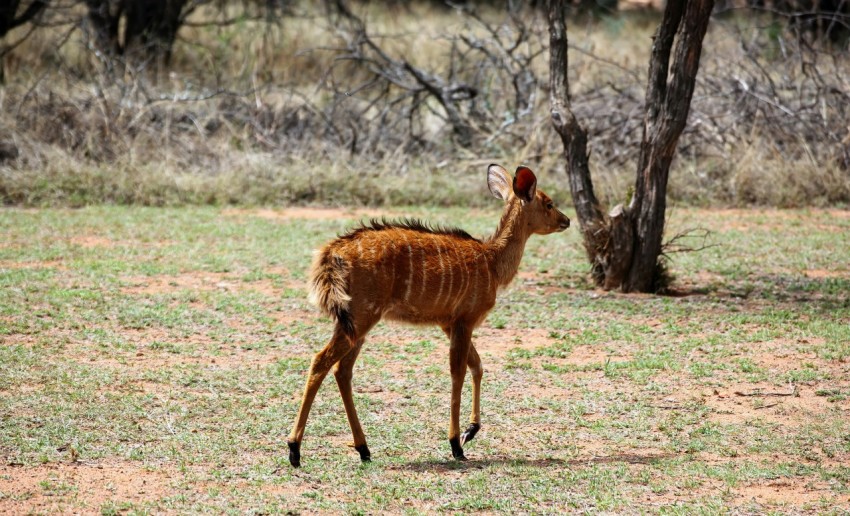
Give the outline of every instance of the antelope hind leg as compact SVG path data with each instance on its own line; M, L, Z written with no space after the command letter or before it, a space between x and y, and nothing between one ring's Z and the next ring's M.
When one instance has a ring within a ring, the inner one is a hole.
M453 456L456 460L463 461L467 460L463 452L459 426L459 419L461 400L461 394L466 371L471 343L471 332L466 326L458 324L453 327L451 333L450 356L450 368L452 379L451 406L450 421L448 436Z
M365 339L361 338L356 343L354 348L335 365L334 373L343 402L353 437L353 447L359 452L362 463L371 461L371 456L354 404L352 389L352 373L354 364L358 356Z
M330 341L314 358L307 378L300 408L292 430L288 439L289 455L289 461L293 467L300 467L301 463L300 448L308 416L313 402L317 392L328 372L338 361L352 350L352 341L345 335L341 326L338 324Z

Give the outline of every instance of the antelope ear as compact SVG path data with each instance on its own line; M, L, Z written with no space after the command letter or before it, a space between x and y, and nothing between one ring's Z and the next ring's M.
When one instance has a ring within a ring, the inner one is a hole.
M516 196L526 202L530 202L534 199L536 192L536 177L529 167L521 166L517 168L515 177L513 181L513 191Z
M491 193L496 197L503 200L507 200L511 191L511 178L507 171L499 165L495 164L488 165L488 187Z

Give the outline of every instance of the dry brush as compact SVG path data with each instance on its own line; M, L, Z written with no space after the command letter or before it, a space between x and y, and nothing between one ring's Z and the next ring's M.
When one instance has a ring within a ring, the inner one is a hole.
M206 26L189 19L175 41L168 73L109 66L84 23L65 12L39 18L51 22L4 56L7 83L0 92L0 196L4 203L72 203L107 202L160 204L189 202L308 203L466 202L465 190L475 185L471 171L485 162L503 159L528 163L546 175L560 177L560 144L548 120L548 36L545 20L537 11L447 10L428 4L382 9L366 4L328 3L327 9L300 4L275 23L248 17L234 23L226 13L217 18L201 8L192 16L223 22ZM814 44L760 17L754 21L715 17L708 32L688 122L680 139L671 172L670 199L695 203L796 205L850 202L849 58L834 44ZM585 124L600 199L613 205L622 202L639 150L647 56L642 54L655 23L641 16L623 15L589 22L571 18L570 74L574 112ZM427 192L446 183L459 185L440 200ZM6 41L16 41L24 27L10 31Z

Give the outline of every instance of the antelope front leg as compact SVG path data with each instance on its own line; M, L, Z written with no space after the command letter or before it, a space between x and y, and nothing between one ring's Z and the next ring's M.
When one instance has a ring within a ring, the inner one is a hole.
M472 440L481 428L480 409L480 392L483 369L480 358L475 347L471 344L469 348L468 357L468 367L472 376L472 413L470 417L470 423L466 430L460 435L460 445L462 446L467 442Z
M471 330L463 325L457 324L451 330L450 359L450 368L452 379L451 408L448 436L453 456L457 460L467 460L463 453L459 426L461 395L466 372L471 341Z

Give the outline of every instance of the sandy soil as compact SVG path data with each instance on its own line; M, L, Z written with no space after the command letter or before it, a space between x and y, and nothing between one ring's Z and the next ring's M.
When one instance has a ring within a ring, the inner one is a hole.
M0 514L44 513L96 513L109 501L142 503L173 495L186 487L179 485L185 475L165 467L139 465L139 461L76 462L70 450L68 462L25 467L12 464L0 465ZM710 389L696 382L681 382L675 395L659 402L673 408L695 399L709 408L708 421L722 425L741 424L756 420L776 425L777 431L810 423L838 411L850 417L850 401L829 402L817 392L819 384L780 387L765 383L738 383ZM92 358L104 367L150 369L182 363L218 368L264 366L282 358L279 352L264 354L247 352L235 346L214 356L204 353L199 356L165 356L147 351L151 343L172 338L163 329L126 330L124 337L138 346L138 352L126 363L107 358ZM830 500L836 507L850 510L850 494L836 494L827 482L813 477L795 477L749 483L732 488L733 505L740 507L780 506L793 511L822 499ZM125 294L147 295L187 289L206 290L254 290L278 299L283 288L267 280L245 283L227 274L205 272L156 277L124 277ZM786 339L764 342L747 353L754 363L778 376L805 361L830 372L832 378L844 378L829 386L850 391L850 363L821 360L816 356L798 351L798 342ZM493 328L485 324L476 334L474 341L486 368L500 368L509 360L511 349L534 350L552 345L556 340L544 329ZM614 350L578 345L562 358L546 358L547 363L577 367L575 377L601 392L621 391L625 385L617 385L592 366L630 359L633 351L626 344ZM574 464L625 462L635 469L666 455L659 449L619 449L612 455L610 443L586 439L577 442ZM223 216L273 219L321 219L378 217L391 214L380 210L320 209L294 208L278 210L224 209ZM644 501L653 507L725 490L719 481L708 481L685 492L648 492ZM545 385L523 385L521 395L566 399L573 395L568 388ZM380 385L355 387L390 406L405 395ZM315 310L293 309L280 312L274 316L280 324L287 325L319 316ZM448 343L442 338L435 340L436 350L425 359L426 364L447 366ZM395 328L379 337L384 341L401 346L415 338L405 328ZM73 237L71 243L85 247L110 247L114 243L98 236ZM62 268L62 262L0 262L0 268L43 267ZM165 395L162 385L142 380L130 388L156 395ZM518 279L531 287L548 289L545 279L524 271ZM695 459L720 463L747 460L747 456L712 457L696 454ZM844 273L814 269L805 272L811 278L847 277ZM214 344L202 334L181 341L204 349ZM387 361L388 372L404 377L403 361ZM819 457L825 463L850 464L850 455L843 457ZM783 212L769 213L773 224L783 224ZM32 336L16 335L18 345L34 341ZM589 421L601 416L591 409L584 417ZM735 224L734 230L747 230L746 223ZM441 474L454 475L458 472L446 467ZM289 353L309 354L310 350L298 349ZM660 321L646 320L647 326L659 325ZM293 283L287 287L304 289L304 285ZM337 438L341 443L348 441L348 435ZM700 282L717 280L707 275ZM529 435L543 429L528 428ZM239 320L227 322L238 328Z

